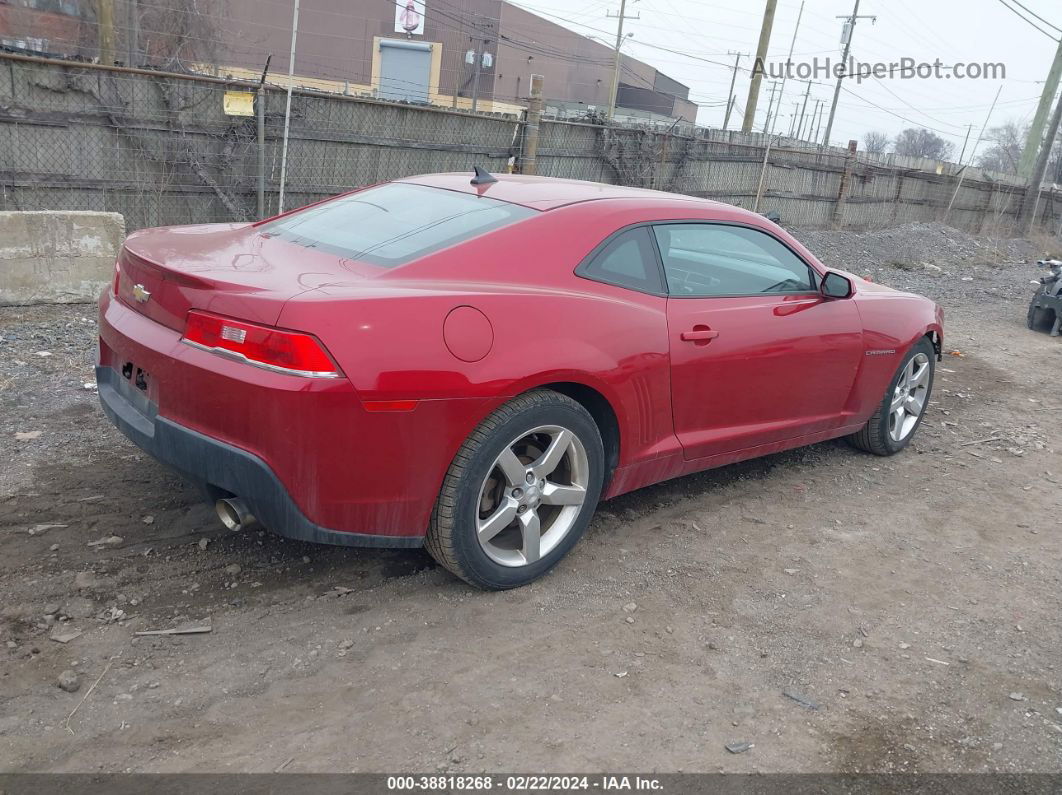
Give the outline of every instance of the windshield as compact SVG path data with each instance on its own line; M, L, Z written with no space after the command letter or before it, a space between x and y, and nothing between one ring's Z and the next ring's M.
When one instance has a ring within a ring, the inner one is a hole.
M320 249L352 259L386 267L394 267L536 214L535 210L482 196L404 183L389 183L326 202L265 224L260 228L263 234L310 248Z

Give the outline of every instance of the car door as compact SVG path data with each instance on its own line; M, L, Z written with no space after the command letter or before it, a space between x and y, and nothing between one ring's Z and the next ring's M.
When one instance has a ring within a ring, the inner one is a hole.
M654 234L663 263L668 292L667 312L672 374L672 405L675 428L688 460L779 442L843 425L846 405L863 355L862 326L854 300L824 298L818 291L818 273L776 236L751 226L710 222L654 224Z

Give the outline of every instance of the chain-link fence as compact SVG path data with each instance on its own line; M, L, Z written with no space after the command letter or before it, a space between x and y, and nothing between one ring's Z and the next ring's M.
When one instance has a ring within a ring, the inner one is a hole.
M179 75L0 55L0 210L82 209L121 212L129 229L160 225L248 220L277 212L286 93L279 88L191 75ZM772 142L766 136L707 130L681 135L655 129L543 120L540 125L536 173L679 192L722 201L760 212L776 212L793 226L869 228L940 219L975 232L1013 233L1020 215L1036 211L1038 229L1053 232L1059 227L1062 205L1052 191L1027 196L1019 182L948 164L887 162L837 148L823 149L793 141ZM471 170L475 164L497 172L519 167L525 124L521 119L296 90L292 97L284 208L296 207L359 186L418 173ZM264 196L262 213L258 207L259 184Z

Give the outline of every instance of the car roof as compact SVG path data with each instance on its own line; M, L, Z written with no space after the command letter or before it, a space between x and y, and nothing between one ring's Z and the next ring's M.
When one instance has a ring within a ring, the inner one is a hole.
M495 174L496 182L477 185L471 184L472 172L451 172L436 174L413 176L395 180L395 182L418 185L487 196L506 202L544 211L582 202L613 199L639 199L657 204L672 202L679 206L691 203L729 210L738 209L721 203L689 196L647 189L619 186L587 181L527 175Z

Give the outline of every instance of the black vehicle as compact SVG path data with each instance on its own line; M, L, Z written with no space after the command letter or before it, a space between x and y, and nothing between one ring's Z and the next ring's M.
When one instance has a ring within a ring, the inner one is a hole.
M1062 261L1055 259L1038 260L1038 266L1049 268L1049 273L1039 279L1039 286L1030 303L1027 315L1027 324L1029 329L1037 331L1050 331L1051 336L1059 336L1062 323Z

